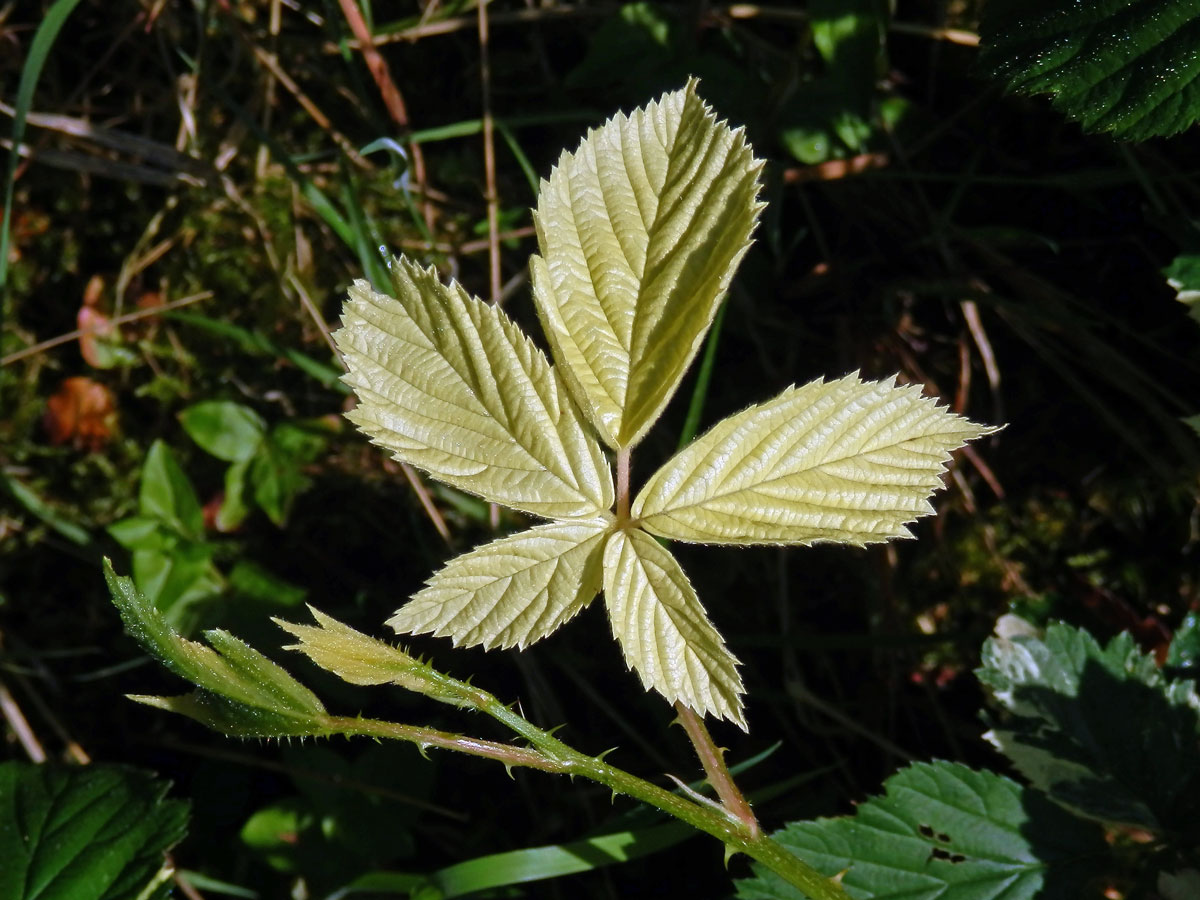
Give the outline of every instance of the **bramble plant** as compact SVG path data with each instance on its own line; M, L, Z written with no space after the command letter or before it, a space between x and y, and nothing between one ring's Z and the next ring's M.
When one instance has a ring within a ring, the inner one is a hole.
M394 298L356 281L336 338L360 404L348 417L396 458L490 501L556 521L488 544L452 561L388 622L397 632L449 635L456 644L523 647L553 632L603 592L614 636L645 686L696 712L727 718L745 729L738 667L674 556L654 537L710 544L807 544L828 541L858 545L908 535L907 523L933 510L928 501L953 450L990 430L942 410L916 387L862 381L856 376L794 388L721 422L669 460L631 500L631 453L661 413L701 344L757 224L760 162L740 132L714 119L692 84L590 134L575 154L564 154L541 189L535 221L542 255L531 258L534 299L555 359L553 366L504 314L402 257L392 267ZM614 478L601 443L616 456Z
M994 430L949 413L912 385L864 381L857 374L789 389L720 422L678 452L634 492L631 477L633 451L667 405L701 344L756 227L760 168L742 134L716 119L691 84L590 133L575 153L565 153L541 188L536 218L540 254L531 260L534 299L551 348L553 364L502 311L403 257L392 262L391 297L360 281L352 287L337 340L359 403L349 417L377 444L457 488L549 521L454 558L388 621L397 632L449 636L456 644L522 648L555 631L603 592L613 634L642 683L672 703L718 796L717 802L682 784L672 792L571 747L483 690L313 610L316 625L279 623L313 662L355 685L393 684L496 719L528 744L521 747L417 726L330 714L318 698L275 663L221 630L208 631L209 648L182 638L130 581L106 569L111 591L131 632L168 667L197 686L191 695L135 698L186 715L232 735L261 737L355 735L392 738L596 781L689 823L757 861L757 876L738 885L740 897L1071 896L1106 849L1095 821L1132 823L1168 837L1191 833L1179 810L1191 810L1200 781L1191 776L1198 703L1191 683L1165 681L1128 642L1105 647L1062 625L1042 639L1026 632L992 642L981 676L1012 716L992 737L1036 787L950 763L916 764L889 779L886 796L863 804L854 818L791 824L775 838L764 833L702 722L707 714L747 727L737 663L663 539L714 544L865 544L909 535L957 446ZM1171 792L1121 798L1119 817L1083 796L1130 765L1113 740L1101 748L1074 735L1076 705L1093 704L1096 686L1112 680L1151 697L1165 691L1173 719L1163 740L1185 748Z

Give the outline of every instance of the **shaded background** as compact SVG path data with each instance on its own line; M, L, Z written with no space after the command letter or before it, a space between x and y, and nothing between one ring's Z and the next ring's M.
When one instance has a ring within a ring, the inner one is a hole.
M339 419L347 403L323 331L337 319L346 284L378 264L378 245L433 263L485 298L497 283L506 311L537 335L526 275L536 180L591 127L700 75L702 95L769 159L764 220L729 296L703 416L704 426L797 382L854 371L916 382L974 420L1008 426L960 456L917 540L867 549L677 549L703 601L744 665L751 735L716 726L735 763L772 751L741 778L767 824L846 811L907 759L948 758L996 768L1002 764L981 740L978 647L1002 612L1083 624L1102 637L1129 628L1146 649L1161 649L1196 600L1196 435L1180 419L1196 412L1199 329L1160 272L1188 242L1197 205L1195 134L1130 146L1081 132L1038 100L1008 98L976 68L977 4L902 3L890 18L873 3L800 5L492 3L485 55L471 3L379 4L358 10L375 36L380 67L372 72L343 3L231 3L82 3L59 36L38 85L18 179L0 357L0 674L48 755L133 763L165 774L195 806L190 838L175 851L179 866L272 898L301 882L317 898L374 869L426 873L466 858L659 822L599 788L408 748L339 741L287 746L234 742L122 699L122 693L181 693L183 685L147 661L122 631L99 574L102 554L130 572L133 516L175 536L138 549L163 606L183 628L225 627L266 651L283 643L267 616L302 618L305 600L371 633L444 559L525 522L426 481L432 515L403 473ZM474 680L579 746L645 776L701 774L662 699L640 692L596 607L525 654L460 650L424 637L411 645L451 673ZM510 896L644 897L729 894L719 846L700 836L631 864L522 888ZM354 690L286 658L334 709L504 738L482 723L395 691ZM267 432L234 480L182 412L212 400L252 409ZM0 13L0 99L10 106L44 4L12 3ZM635 482L672 453L695 382L692 374L637 457ZM486 71L495 123L495 175L489 188L481 125ZM497 197L498 254L489 254L487 194ZM368 145L416 137L406 161ZM230 514L231 484L245 488L245 518ZM4 756L25 755L8 728ZM38 345L80 327L84 339Z

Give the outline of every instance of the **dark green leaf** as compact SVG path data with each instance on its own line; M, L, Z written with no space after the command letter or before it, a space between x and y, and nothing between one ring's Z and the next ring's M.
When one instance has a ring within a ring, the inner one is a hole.
M860 805L853 817L791 823L774 837L828 877L844 873L841 884L855 900L886 900L1079 900L1084 883L1094 876L1107 848L1099 829L1066 813L1039 793L993 773L975 771L957 764L942 762L910 766L886 780L884 797L875 797ZM739 881L736 895L744 900L800 900L805 896L756 862L756 877Z
M320 455L327 443L327 434L317 428L291 423L283 423L275 428L262 444L250 464L249 479L253 489L255 501L276 525L283 527L295 498L309 483L302 469Z
M258 414L248 407L229 401L210 401L193 405L180 413L180 422L191 438L206 452L218 458L231 463L248 461L255 453L266 432L266 424Z
M799 161L807 165L815 165L859 151L870 134L870 124L850 107L840 85L828 78L818 78L801 85L780 113L780 140L791 154Z
M146 549L153 550L165 550L176 538L172 535L164 534L161 523L158 519L142 516L134 516L112 523L107 529L110 535L123 547L130 550Z
M1110 132L1119 139L1138 140L1174 134L1189 127L1200 115L1200 0L992 0L983 8L981 66L1018 93L1051 93L1055 108L1088 130Z
M985 644L979 677L1007 713L988 736L1028 779L1059 802L1085 815L1103 821L1127 824L1159 833L1194 830L1200 817L1200 707L1194 683L1166 679L1151 655L1140 652L1128 634L1119 635L1103 647L1084 630L1054 623L1042 638L1028 635L989 639Z
M178 464L170 448L160 440L156 440L148 450L141 477L139 497L141 515L158 519L183 536L196 540L203 539L203 513L192 484Z
M251 463L249 474L255 501L273 523L280 527L284 526L296 491L302 484L301 476L291 467L272 442L267 441Z
M75 768L7 762L0 765L0 897L16 900L120 900L166 898L171 884L163 854L185 836L188 814L187 802L165 799L168 784L136 769L102 765Z
M1190 611L1176 630L1169 648L1165 665L1178 672L1195 677L1200 674L1200 612Z
M886 6L876 0L812 0L809 4L813 42L826 64L827 78L835 85L847 109L863 117L868 115L882 68L883 37L886 24Z
M213 545L180 540L173 535L167 534L164 549L135 549L132 554L132 573L138 588L154 606L162 612L173 627L182 628L187 611L186 607L220 594L224 588L224 582L212 561Z
M657 4L645 2L625 3L594 32L582 60L567 74L566 85L570 88L607 87L619 84L638 84L655 72L669 54L671 23L664 10Z
M1181 254L1167 267L1163 270L1163 274L1172 288L1176 291L1177 299L1181 302L1188 305L1190 314L1194 318L1200 319L1200 288L1200 254Z
M237 462L227 467L224 478L224 497L215 517L214 525L219 532L226 533L236 530L246 517L249 511L245 494L248 473L250 466L250 462Z
M304 602L307 593L304 589L278 576L261 566L249 560L243 559L235 564L229 575L230 586L238 593L252 599L278 606L295 606Z
M282 872L296 872L301 865L304 858L299 836L308 826L311 815L306 813L297 799L293 798L258 810L243 825L240 835L242 842L271 867Z
M109 589L130 634L152 655L173 672L196 685L198 690L186 696L170 698L136 697L139 701L187 715L228 734L242 736L274 736L327 734L326 712L318 699L278 665L222 630L211 630L205 634L213 649L185 639L175 633L160 612L135 588L130 578L116 576L108 560L104 560L105 574Z
M322 420L295 422L282 422L272 429L270 438L275 448L296 466L306 465L316 460L327 447L329 439L334 432L327 422Z

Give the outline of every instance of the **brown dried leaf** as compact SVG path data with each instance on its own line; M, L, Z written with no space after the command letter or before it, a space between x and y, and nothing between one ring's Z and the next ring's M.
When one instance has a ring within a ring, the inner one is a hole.
M47 407L43 421L52 445L60 445L70 442L76 449L97 452L113 434L116 422L114 397L106 386L87 377L77 376L64 379L58 391L47 400Z

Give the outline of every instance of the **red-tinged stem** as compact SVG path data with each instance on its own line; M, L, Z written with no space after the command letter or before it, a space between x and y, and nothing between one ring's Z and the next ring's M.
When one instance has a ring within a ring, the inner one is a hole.
M723 805L730 813L745 824L750 835L757 836L761 834L761 828L748 802L734 781L724 761L724 752L714 742L703 721L693 710L678 701L675 706L678 717L697 753L709 782L715 790Z
M482 757L498 761L507 766L520 766L534 768L553 773L565 773L571 770L568 765L535 749L524 748L431 729L377 720L342 717L330 717L328 724L332 731L346 735L360 735L409 741L421 747L434 747Z
M619 449L616 456L617 476L617 500L616 511L618 522L628 522L630 511L630 485L631 451L627 448Z

